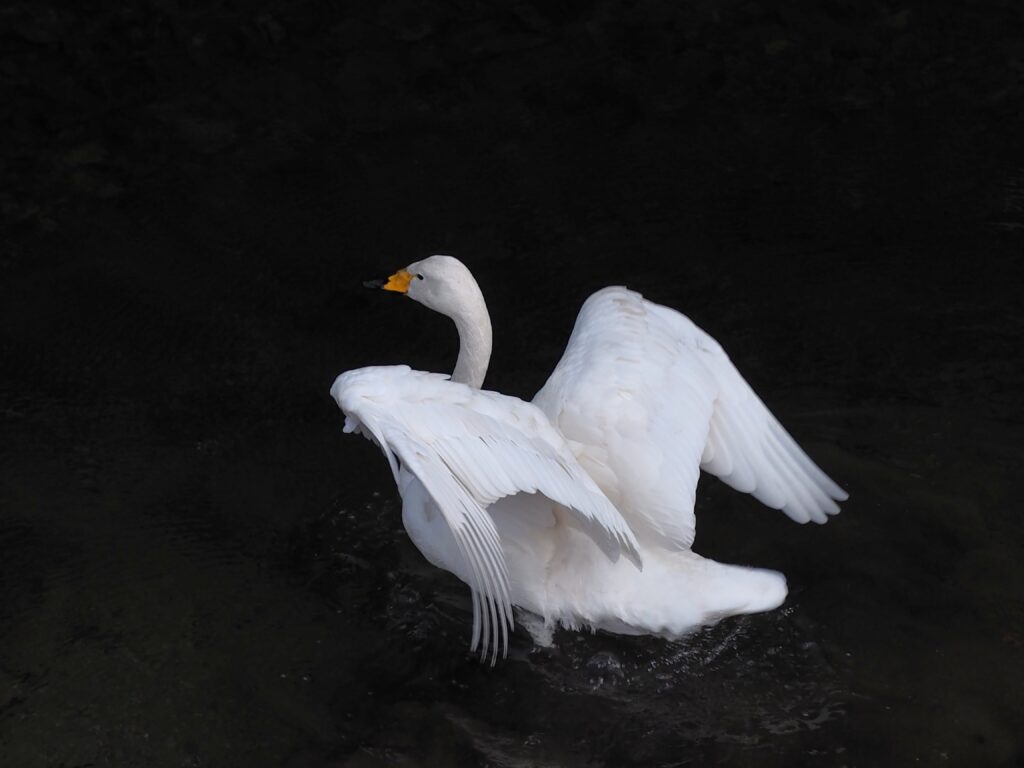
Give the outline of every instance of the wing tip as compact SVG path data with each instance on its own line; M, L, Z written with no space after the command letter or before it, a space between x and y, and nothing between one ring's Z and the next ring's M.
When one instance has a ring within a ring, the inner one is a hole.
M509 613L501 612L501 616L498 622L498 627L493 630L494 638L486 627L481 631L477 617L484 613L484 609L479 605L478 600L483 603L483 599L474 589L474 626L471 637L469 648L470 653L478 656L478 662L495 668L500 650L502 660L507 659L510 645L510 636L514 631L514 621ZM484 625L488 623L485 616Z

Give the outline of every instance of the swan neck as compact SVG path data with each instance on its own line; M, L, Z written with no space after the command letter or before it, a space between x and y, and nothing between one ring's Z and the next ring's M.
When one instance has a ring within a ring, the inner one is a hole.
M489 315L481 295L461 312L453 317L458 331L460 342L459 354L452 376L453 381L463 383L475 388L481 388L485 379L492 347L492 331Z

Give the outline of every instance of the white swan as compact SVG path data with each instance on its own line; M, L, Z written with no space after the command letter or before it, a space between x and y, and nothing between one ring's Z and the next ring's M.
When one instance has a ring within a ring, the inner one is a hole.
M701 468L799 522L825 522L848 496L807 457L740 375L717 342L681 314L622 287L604 288L584 302L562 359L532 403L481 389L491 353L491 326L482 293L468 269L454 257L433 256L409 266L375 285L403 294L454 320L461 342L452 378L399 366L360 368L339 375L330 392L345 414L345 432L361 432L383 448L403 499L403 522L413 542L431 563L456 575L471 587L475 611L471 649L506 653L513 604L541 618L531 630L539 643L556 626L675 637L725 616L774 609L786 599L786 580L778 572L717 563L693 553L695 492Z

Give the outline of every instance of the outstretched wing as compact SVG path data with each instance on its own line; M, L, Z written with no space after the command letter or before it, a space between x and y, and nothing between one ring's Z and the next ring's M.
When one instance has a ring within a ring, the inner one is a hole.
M508 632L513 624L506 566L499 537L486 508L500 498L521 493L539 493L572 511L571 522L587 533L613 561L624 554L640 566L636 540L625 520L581 467L561 436L553 429L546 416L534 406L517 399L451 382L445 376L414 371L405 366L359 368L339 375L330 392L346 415L346 430L363 432L382 447L397 482L399 465L417 477L445 517L471 573L474 602L473 650L479 645L483 656L491 644L493 664L499 642L507 654Z
M583 305L563 357L534 401L571 445L581 464L627 519L639 537L679 548L690 548L695 533L694 500L700 467L716 475L734 488L752 494L768 506L782 510L797 522L823 521L840 510L835 502L847 495L806 456L744 380L717 342L682 314L643 299L641 295L621 287L609 287L594 294Z

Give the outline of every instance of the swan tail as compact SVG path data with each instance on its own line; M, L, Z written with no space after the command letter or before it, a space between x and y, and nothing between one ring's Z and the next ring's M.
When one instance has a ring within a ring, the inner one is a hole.
M701 557L691 552L687 554L702 561L694 587L708 617L705 624L726 616L757 613L773 610L782 605L788 594L787 582L783 574L773 570L718 563Z
M661 551L655 556L645 552L645 571L633 579L627 594L621 594L620 615L624 621L610 621L611 616L602 616L597 625L610 631L626 633L623 625L642 632L677 638L729 616L770 611L782 605L787 595L787 581L781 573L771 570L718 563L690 551Z

